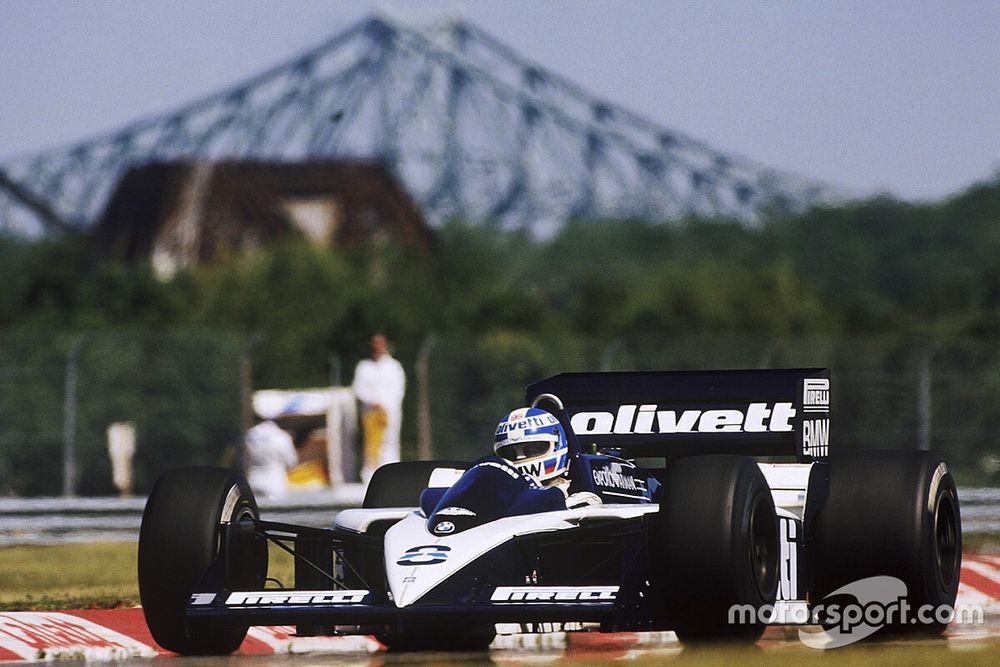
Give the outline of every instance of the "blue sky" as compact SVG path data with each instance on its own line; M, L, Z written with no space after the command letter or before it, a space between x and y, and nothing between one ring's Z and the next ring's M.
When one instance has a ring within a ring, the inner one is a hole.
M1000 159L1000 3L981 0L948 2L902 1L621 1L587 0L538 2L449 0L423 2L204 0L0 0L0 159L73 142L151 113L167 110L288 59L380 8L416 20L444 15L462 15L531 59L569 78L595 94L631 108L662 125L702 139L720 149L865 194L885 191L906 199L935 199L995 175Z

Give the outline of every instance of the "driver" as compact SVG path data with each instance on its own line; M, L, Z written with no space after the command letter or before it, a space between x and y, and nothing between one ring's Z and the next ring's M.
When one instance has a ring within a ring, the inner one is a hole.
M502 419L495 430L494 450L497 455L507 460L516 468L544 486L557 488L563 492L569 508L600 504L602 500L596 494L586 491L569 494L569 447L563 428L555 416L539 408L530 407L515 410Z

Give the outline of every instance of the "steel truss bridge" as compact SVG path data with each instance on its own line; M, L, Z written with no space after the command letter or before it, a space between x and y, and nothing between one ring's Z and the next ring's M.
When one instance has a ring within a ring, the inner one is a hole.
M591 95L580 86L528 60L474 25L454 19L418 28L381 14L360 22L293 60L171 112L141 119L117 131L62 148L6 160L0 166L0 231L31 237L62 230L85 230L96 222L125 170L153 162L237 160L293 162L336 159L373 159L385 161L435 225L453 214L472 220L491 220L507 228L527 227L543 236L570 218L623 218L674 219L688 215L725 216L754 224L764 207L775 206L796 210L833 196L831 188L807 179L770 170L751 161L719 152L704 142L666 128L620 106Z

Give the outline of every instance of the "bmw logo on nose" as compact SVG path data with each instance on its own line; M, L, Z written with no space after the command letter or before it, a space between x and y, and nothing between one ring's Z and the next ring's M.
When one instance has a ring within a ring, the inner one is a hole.
M444 562L447 560L450 547L443 545L428 545L409 548L396 562L397 565L404 566L413 566L432 565Z
M446 535L455 532L455 525L450 521L441 521L434 527L433 532L436 534Z

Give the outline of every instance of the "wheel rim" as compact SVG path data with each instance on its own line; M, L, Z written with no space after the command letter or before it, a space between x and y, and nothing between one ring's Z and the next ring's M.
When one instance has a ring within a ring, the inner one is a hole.
M935 550L935 557L939 579L945 589L950 589L955 581L958 559L958 531L956 522L954 501L950 493L943 493L939 496L936 506L934 520Z
M756 587L762 599L769 599L775 590L777 577L777 534L772 512L765 498L761 496L756 499L751 513L750 526L749 557L751 569Z

